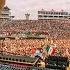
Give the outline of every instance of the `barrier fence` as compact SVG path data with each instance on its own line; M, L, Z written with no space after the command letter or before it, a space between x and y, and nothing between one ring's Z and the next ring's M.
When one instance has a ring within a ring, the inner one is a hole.
M53 69L44 68L36 67L22 67L24 68L18 67L13 67L9 65L4 65L0 64L0 70L55 70ZM57 68L56 70L58 70Z

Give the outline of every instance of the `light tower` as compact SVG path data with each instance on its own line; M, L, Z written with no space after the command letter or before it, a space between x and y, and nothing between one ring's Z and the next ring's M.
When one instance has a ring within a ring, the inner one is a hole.
M26 15L25 13L26 19L26 20L30 20L29 19L30 14L28 12Z

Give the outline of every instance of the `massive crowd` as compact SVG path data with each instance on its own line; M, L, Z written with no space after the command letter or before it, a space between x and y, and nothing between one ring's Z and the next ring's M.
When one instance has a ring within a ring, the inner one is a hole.
M35 30L40 32L41 31L49 32L47 33L53 38L59 38L57 39L62 38L62 39L66 38L67 39L68 38L69 40L70 36L70 31L69 33L70 29L70 20L27 20L29 21L25 20L12 20L14 21L5 22L4 25L2 21L3 26L2 24L0 28L0 33L7 34L5 35L10 35L16 33L16 34L20 33L24 33L26 31L31 31Z
M6 40L0 40L0 51L2 53L3 52L3 55L4 53L8 55L10 54L10 55L27 55L27 56L31 56L32 57L33 56L33 58L36 50L40 50L41 53L41 52L43 57L47 57L48 55L47 51L45 50L45 47L47 47L47 44L53 44L53 45L56 44L58 50L61 50L61 54L62 56L67 56L70 59L70 45L69 45L70 44L70 40L66 40L64 39L64 40L54 40L54 41L52 40L52 41L48 41L47 39L23 39L23 40L17 40L15 39L15 40L6 39ZM53 41L53 42L52 42Z
M38 31L36 32L44 31L48 33L49 37L51 37L53 39L53 43L54 43L63 51L62 54L63 56L67 56L70 57L70 38L69 40L70 36L70 20L15 20L11 21L5 22L6 23L0 22L4 24L1 25L0 28L0 34L5 34L6 36L10 36L14 34L19 34L20 32L20 34L25 32L28 31ZM0 50L3 51L8 54L11 53L9 54L20 55L24 55L33 56L31 55L32 51L32 48L39 49L41 49L42 52L44 56L47 56L47 53L42 49L45 44L47 43L47 40L43 39L24 39L22 40L1 40L0 43L0 48L1 48Z
M8 54L21 55L33 56L34 52L35 54L34 50L38 49L42 51L43 54L43 47L47 42L48 44L47 40L43 39L30 39L16 40L12 40L8 39L6 40L1 40L0 43L0 51L6 52L4 53L7 54L8 56Z

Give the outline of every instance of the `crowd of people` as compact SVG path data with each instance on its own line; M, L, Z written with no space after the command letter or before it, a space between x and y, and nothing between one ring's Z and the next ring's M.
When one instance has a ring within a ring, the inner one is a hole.
M45 58L47 55L47 53L44 48L44 45L48 43L46 39L30 39L16 40L12 40L8 39L10 40L1 40L0 43L0 48L1 54L3 51L3 54L12 55L19 55L28 56L35 57L36 50L38 50L42 53L42 57Z
M13 34L18 34L25 33L27 31L38 31L36 32L44 31L48 33L49 37L51 37L53 40L54 41L53 44L56 44L63 52L62 51L63 56L67 56L70 57L70 51L69 53L70 49L70 38L69 40L70 36L70 20L12 20L14 21L10 21L6 22L0 26L0 34L5 34L7 36L11 36ZM47 42L47 40L45 39L29 39L17 40L13 40L7 39L9 40L1 40L0 43L0 49L1 47L0 51L4 51L5 53L8 52L7 54L11 53L10 54L18 55L22 55L33 56L31 55L32 51L33 48L38 49L40 49L44 56L47 56L47 54L44 50L43 47Z
M10 35L16 33L16 34L20 33L24 33L26 31L34 31L32 30L40 31L44 31L48 32L49 35L54 38L63 38L61 39L67 38L65 39L70 38L69 34L70 36L70 31L69 33L70 29L70 21L68 20L13 20L8 22L7 22L3 24L2 22L3 25L0 27L0 33L7 34L5 35Z
M40 52L42 53L42 57L47 57L48 55L47 51L45 49L47 47L47 45L53 44L54 45L56 44L57 47L57 50L60 50L60 54L61 54L61 56L65 56L66 57L67 56L70 59L70 45L69 44L70 44L70 40L55 40L54 42L53 40L47 40L47 39L23 39L23 40L20 40L18 39L17 41L15 38L14 40L6 39L6 40L0 40L0 51L1 53L3 52L4 53L8 55L23 55L23 56L26 55L26 56L31 56L31 57L34 57L34 54L35 54L36 50L40 50ZM57 53L59 52L57 51ZM52 41L53 41L53 42Z

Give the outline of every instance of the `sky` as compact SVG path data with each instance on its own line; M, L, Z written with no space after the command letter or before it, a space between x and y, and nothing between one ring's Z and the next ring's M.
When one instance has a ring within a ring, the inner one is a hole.
M50 10L53 9L57 11L60 11L62 9L66 11L70 11L70 0L6 0L6 4L11 10L12 15L16 16L15 17L15 19L25 19L25 15L26 13L30 13L30 19L37 19L37 11L42 9L46 10Z

